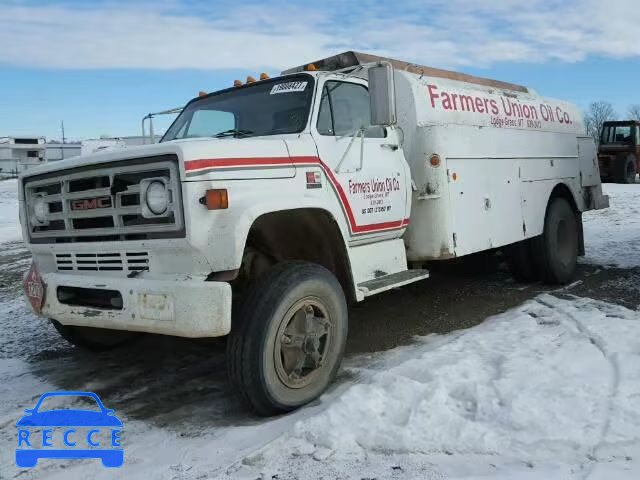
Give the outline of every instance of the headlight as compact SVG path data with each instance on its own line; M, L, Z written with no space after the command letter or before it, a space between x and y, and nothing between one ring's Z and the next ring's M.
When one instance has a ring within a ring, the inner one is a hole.
M47 216L49 212L49 208L48 204L42 196L38 196L34 198L33 209L33 213L35 221L40 225L46 223L47 219Z
M157 180L149 183L145 195L145 199L146 205L150 212L155 215L161 215L166 212L169 202L169 193L164 182Z

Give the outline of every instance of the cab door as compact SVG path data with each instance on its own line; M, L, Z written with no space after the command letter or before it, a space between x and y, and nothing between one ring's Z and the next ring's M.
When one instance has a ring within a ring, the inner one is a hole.
M311 130L322 166L337 197L347 222L352 240L377 239L381 236L392 237L400 236L408 224L411 179L409 169L399 144L398 132L392 127L370 126L370 107L368 90L363 80L355 79L344 80L328 80L318 87L321 95L318 107L315 111Z

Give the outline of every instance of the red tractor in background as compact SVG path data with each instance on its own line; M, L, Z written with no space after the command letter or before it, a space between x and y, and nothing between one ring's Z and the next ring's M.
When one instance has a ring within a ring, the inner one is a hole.
M636 183L636 174L640 171L640 121L628 120L630 121L610 121L603 124L598 152L599 167L602 182L612 182L626 184Z

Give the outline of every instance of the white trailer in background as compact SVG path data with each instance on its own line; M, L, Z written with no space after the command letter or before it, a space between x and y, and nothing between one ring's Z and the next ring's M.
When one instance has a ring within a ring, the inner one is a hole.
M429 276L422 263L503 247L518 278L563 283L570 281L583 248L581 213L608 205L602 193L594 143L585 133L581 114L572 104L541 97L526 87L350 52L287 71L277 78L265 77L193 99L185 106L160 143L71 159L28 172L21 179L21 215L25 239L35 259L24 286L33 310L52 321L61 334L74 344L95 349L113 347L141 331L189 337L228 336L228 370L240 396L260 414L270 414L296 408L319 396L335 376L343 353L347 331L347 304Z
M0 176L16 176L23 171L29 168L46 162L46 139L43 137L0 137Z

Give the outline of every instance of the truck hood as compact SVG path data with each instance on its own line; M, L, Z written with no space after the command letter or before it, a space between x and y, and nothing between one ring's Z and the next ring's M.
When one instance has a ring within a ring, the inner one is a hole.
M231 138L199 138L179 140L155 144L139 146L70 158L51 162L29 169L21 175L21 178L90 165L98 165L112 162L171 154L178 156L181 179L194 181L201 180L241 179L254 178L285 178L295 175L295 169L290 161L286 141L281 137L250 137L241 139Z

